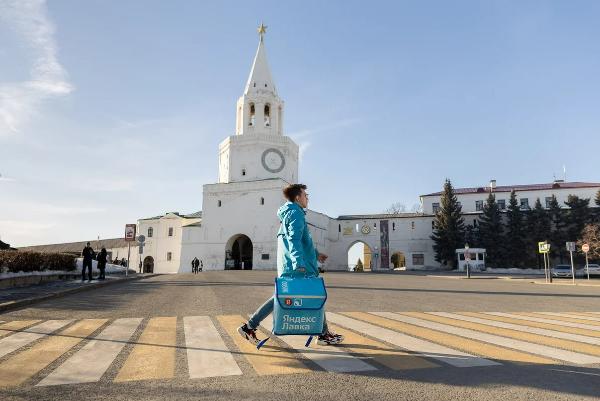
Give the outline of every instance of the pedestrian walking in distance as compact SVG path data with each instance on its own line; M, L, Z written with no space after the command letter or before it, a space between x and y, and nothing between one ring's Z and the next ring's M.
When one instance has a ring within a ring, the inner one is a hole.
M196 257L194 262L194 266L196 274L199 273L200 269L199 271L200 262L198 258Z
M89 277L89 281L92 281L92 261L95 255L95 253L90 245L88 241L82 252L83 261L82 272L82 283L86 278L86 268L88 269Z
M199 268L200 272L203 271L203 262L204 261L200 260L200 266Z
M97 257L99 275L98 279L101 280L105 280L105 273L107 261L107 252L106 250L103 246Z

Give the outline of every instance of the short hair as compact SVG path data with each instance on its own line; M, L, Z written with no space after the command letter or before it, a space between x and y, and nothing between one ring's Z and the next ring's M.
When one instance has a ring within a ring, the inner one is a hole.
M90 244L90 242L87 242L86 245L89 246Z
M286 199L290 201L290 202L294 202L299 195L301 194L302 190L306 190L307 186L303 184L291 184L289 185L283 189L283 193Z

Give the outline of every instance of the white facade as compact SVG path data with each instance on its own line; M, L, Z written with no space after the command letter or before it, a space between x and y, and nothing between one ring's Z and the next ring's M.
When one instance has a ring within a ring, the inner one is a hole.
M466 188L456 188L455 192L457 199L461 204L463 213L480 213L489 195L490 191L494 193L496 200L501 207L508 208L511 189L515 189L516 197L523 209L533 208L538 197L543 207L546 207L548 202L552 195L556 196L558 202L561 207L568 208L565 204L569 195L575 195L581 198L587 198L591 199L590 206L593 206L594 199L600 188L600 183L567 182L557 181L545 184L504 186L495 186L495 180L492 184L484 187ZM421 200L422 209L424 213L433 214L436 210L436 206L440 206L441 192L432 194L422 195Z

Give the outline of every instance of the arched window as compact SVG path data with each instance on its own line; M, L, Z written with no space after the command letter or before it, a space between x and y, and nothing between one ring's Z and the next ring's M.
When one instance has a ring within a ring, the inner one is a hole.
M218 200L218 207L221 207L222 205L222 201L220 200Z
M268 127L270 126L270 105L268 104L267 103L264 107L264 125Z
M265 200L264 197L261 197L260 200L260 205L264 205L265 204Z
M245 176L246 174L246 170L244 169L242 169L242 176Z
M255 106L252 102L250 105L250 113L249 126L254 126L255 124Z
M153 237L153 227L149 227L147 231L147 237L149 238Z

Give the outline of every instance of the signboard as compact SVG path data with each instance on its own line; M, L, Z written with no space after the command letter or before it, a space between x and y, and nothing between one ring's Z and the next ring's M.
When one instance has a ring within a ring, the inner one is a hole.
M125 241L135 241L136 237L136 224L126 224L125 231Z
M354 233L354 231L352 227L344 227L343 230L343 235L353 235Z
M540 253L548 253L550 250L550 244L546 242L538 242L539 252Z
M582 250L584 253L588 253L590 248L588 243L582 245Z
M380 220L380 241L381 249L380 247L381 257L381 268L389 269L390 260L389 255L389 229L388 220Z
M574 252L576 251L576 247L575 242L566 242L566 250L570 252Z

